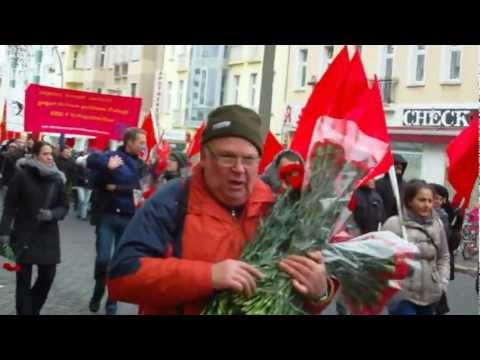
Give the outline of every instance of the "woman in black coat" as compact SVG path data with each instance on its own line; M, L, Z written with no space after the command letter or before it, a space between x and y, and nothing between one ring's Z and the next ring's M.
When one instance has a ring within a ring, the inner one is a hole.
M60 250L58 221L63 219L68 211L68 204L65 191L65 175L59 171L54 162L52 154L52 146L44 142L37 142L33 147L32 158L20 160L17 164L19 168L11 182L6 195L4 211L0 227L0 235L5 242L8 237L15 254L17 262L22 268L17 272L16 293L16 309L18 315L38 315L46 300L55 276L57 263L60 263ZM31 285L33 264L38 266L38 276L33 287Z

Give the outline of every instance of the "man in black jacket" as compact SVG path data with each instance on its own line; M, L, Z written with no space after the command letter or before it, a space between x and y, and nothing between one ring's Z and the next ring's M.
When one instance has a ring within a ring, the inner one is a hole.
M396 202L392 186L390 181L390 177L387 172L384 177L378 180L375 184L375 189L382 199L384 206L385 212L385 216L384 221L393 216L398 215L398 211ZM403 194L404 182L403 177L407 167L408 163L402 156L398 154L394 154L394 165L398 184L400 193L400 199L402 202Z
M365 185L359 188L354 194L356 202L356 206L353 212L353 217L361 232L362 235L374 231L378 231L379 227L385 220L385 213L383 201L379 194L375 191L375 182L372 180Z

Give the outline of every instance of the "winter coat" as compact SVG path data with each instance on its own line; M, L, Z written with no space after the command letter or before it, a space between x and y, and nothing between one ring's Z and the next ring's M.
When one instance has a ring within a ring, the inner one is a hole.
M60 156L55 158L55 161L58 167L58 169L64 173L67 179L67 184L72 185L76 183L77 170L77 166L72 158L67 158Z
M10 235L10 241L19 263L45 265L51 265L60 263L60 240L58 222L64 218L68 211L68 204L66 196L64 181L56 174L45 174L38 168L27 163L17 171L8 188L2 220L0 227L0 235ZM38 221L36 217L40 209L48 209L52 211L53 220L44 222Z
M93 153L88 156L87 161L87 166L92 172L93 183L94 191L92 195L92 200L93 204L92 211L95 214L100 214L113 213L131 216L135 213L135 208L133 190L141 188L140 183L141 178L145 175L145 164L139 157L126 153L123 146L116 151L101 153ZM123 159L124 164L112 171L107 167L110 157L117 155ZM112 184L117 185L117 191L110 191L106 190L106 184Z
M281 190L281 181L278 175L278 160L284 153L289 152L293 152L293 150L287 149L279 152L274 158L271 163L260 177L262 181L269 185L273 192L277 195ZM296 153L300 159L302 157L297 153ZM303 160L301 160L302 166L303 164Z
M17 160L21 158L20 154L9 154L5 152L5 153L0 154L0 171L1 173L0 186L8 186L16 171L16 164Z
M392 186L390 180L390 176L387 172L384 177L376 181L375 185L375 189L382 199L384 205L385 211L385 220L393 216L398 215L398 211L396 202ZM403 202L404 186L403 176L406 170L408 163L402 156L398 154L394 154L394 160L395 164L400 163L403 167L403 172L399 177L397 174L397 180L399 188L401 205L403 206Z
M437 214L433 211L433 216L422 224L415 215L405 209L404 214L404 221L406 228L408 241L414 243L419 248L420 264L420 269L415 271L412 277L402 281L403 293L406 299L416 304L423 306L430 305L438 302L442 296L442 292L447 290L447 288L450 276L449 251L443 224ZM398 215L388 219L383 226L383 230L391 231L399 236L403 236L400 221ZM428 233L430 237L425 234L422 229Z
M202 169L197 166L193 170L193 175L190 181L188 200L184 201L186 188L185 179L175 179L160 187L153 197L148 200L131 221L125 232L113 257L108 286L110 296L116 300L139 304L143 314L199 314L214 293L211 276L213 264L228 259L238 259L246 243L253 240L260 220L265 216L273 204L274 198L270 188L259 179L255 184L251 196L244 206L242 215L237 218L226 208L215 200L208 191L204 182ZM184 226L178 216L182 201L185 205Z
M365 234L369 232L377 231L379 227L385 220L385 212L382 198L380 196L376 191L365 186L358 189L354 194L356 202L356 206L353 215L355 222L360 229L361 233Z

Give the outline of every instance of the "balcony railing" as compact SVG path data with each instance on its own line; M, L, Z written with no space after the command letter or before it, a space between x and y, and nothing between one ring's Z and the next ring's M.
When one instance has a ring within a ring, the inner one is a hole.
M395 102L395 97L396 93L395 92L398 81L397 79L381 79L380 81L379 79L379 84L381 91L383 103L386 105L391 104Z

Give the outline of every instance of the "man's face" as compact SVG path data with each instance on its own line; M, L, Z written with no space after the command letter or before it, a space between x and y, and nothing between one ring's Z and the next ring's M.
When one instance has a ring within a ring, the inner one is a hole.
M146 135L144 134L137 134L136 139L132 141L129 141L126 145L126 150L131 154L137 156L141 154L146 147Z
M61 153L61 154L63 157L69 159L67 158L71 158L71 149L67 148L65 148Z
M403 171L403 165L399 163L396 163L394 166L396 174L398 175L402 175Z
M12 144L8 146L8 150L7 148L9 154L13 154L17 152L17 148L19 148L15 145L12 145Z
M446 201L447 200L443 197L437 194L435 194L433 200L433 204L434 208L438 208L442 207L442 206Z
M18 146L20 149L24 149L26 145L26 141L23 139L18 139L15 141Z
M366 184L367 187L373 190L375 189L375 182L372 178L372 180L369 180Z
M175 157L171 156L170 155L167 161L167 165L166 170L168 171L177 172L179 169L179 164L176 159Z
M241 138L233 137L225 137L210 141L202 147L200 165L203 169L205 182L210 191L217 200L228 207L236 207L241 206L246 203L252 192L253 188L258 176L259 154L255 146L249 142Z
M32 147L33 149L34 141L33 139L32 139L28 139L26 143L26 146L31 149Z

